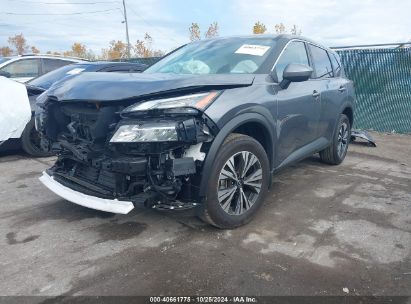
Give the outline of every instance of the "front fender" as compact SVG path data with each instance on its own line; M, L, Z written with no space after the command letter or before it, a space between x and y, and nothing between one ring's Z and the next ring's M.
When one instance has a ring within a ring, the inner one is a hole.
M253 122L260 123L265 129L269 133L268 152L268 157L270 164L271 168L273 168L274 162L274 154L275 134L274 123L271 118L266 116L267 114L263 112L259 113L254 112L244 113L237 116L224 125L220 130L214 139L210 147L206 157L203 164L203 170L201 175L199 197L201 198L205 198L207 194L206 192L207 186L211 173L213 163L221 146L228 135L232 133L235 129L242 125L246 123Z

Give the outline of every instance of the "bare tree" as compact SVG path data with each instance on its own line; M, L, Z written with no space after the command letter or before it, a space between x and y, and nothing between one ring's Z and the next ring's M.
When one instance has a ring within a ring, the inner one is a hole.
M41 51L34 46L31 46L31 52L34 54L39 54L40 52Z
M189 26L190 37L190 41L196 41L201 40L201 35L200 28L198 24L199 23L192 23L190 27Z
M275 27L275 32L278 34L285 33L286 31L286 29L283 23L278 23L280 24L276 24Z
M211 38L218 37L219 35L219 27L217 22L213 22L209 27L207 31L204 36L208 39Z
M290 31L292 35L298 35L298 36L302 34L301 28L300 30L297 26L298 25L293 25L293 26Z

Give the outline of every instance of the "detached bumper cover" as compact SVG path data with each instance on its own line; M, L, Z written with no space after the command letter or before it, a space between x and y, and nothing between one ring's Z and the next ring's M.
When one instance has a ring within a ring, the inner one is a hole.
M53 177L49 175L44 171L43 174L39 179L47 188L61 197L73 203L86 207L102 211L114 213L125 214L129 213L134 207L133 203L130 201L124 201L99 198L81 193L82 192L75 191L63 185L56 181Z
M376 142L372 136L366 131L362 130L355 129L351 130L351 140L354 141L358 138L361 138L367 140L370 145L374 147L377 147Z

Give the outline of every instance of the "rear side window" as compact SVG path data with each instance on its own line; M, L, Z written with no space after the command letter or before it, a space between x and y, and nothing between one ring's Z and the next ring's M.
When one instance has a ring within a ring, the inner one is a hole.
M336 54L328 53L330 58L331 58L332 64L334 69L334 73L335 77L339 77L342 76L342 70L340 60L338 59Z
M316 77L314 78L324 78L333 77L333 71L330 59L327 53L327 51L321 48L314 46L310 44L310 48L312 55L313 62L315 67L315 73Z
M304 64L309 66L309 62L304 42L291 42L286 48L280 57L275 67L275 71L277 78L277 82L281 82L283 78L283 72L286 66L291 63Z
M18 61L11 63L3 68L2 70L11 74L10 78L29 77L37 77L39 74L40 60L38 59L23 59Z
M61 67L72 63L72 62L64 60L56 59L43 59L43 74L47 73Z

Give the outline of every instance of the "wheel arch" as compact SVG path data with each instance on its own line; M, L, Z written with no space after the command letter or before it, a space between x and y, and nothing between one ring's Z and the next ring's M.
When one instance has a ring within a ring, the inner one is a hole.
M274 145L275 138L274 136L275 132L272 118L266 117L265 113L245 113L238 115L227 123L225 125L218 133L214 139L208 151L203 164L203 169L200 182L199 197L202 198L206 197L206 193L207 183L211 174L212 166L220 147L229 134L238 133L250 136L257 140L263 147L267 154L269 161L271 171L274 165Z
M354 120L354 109L353 105L349 102L346 102L340 107L338 112L337 113L338 116L337 119L336 119L332 130L331 136L333 136L332 134L334 134L338 125L339 118L341 114L347 115L348 119L349 117L350 127L352 128Z
M271 157L273 153L273 145L271 135L269 131L267 130L266 126L259 121L252 120L241 124L230 133L237 133L249 136L255 139L261 144L265 151L270 161L271 166Z
M342 114L344 114L348 117L350 124L351 128L353 125L354 118L353 113L353 108L350 106L348 105L343 109Z

